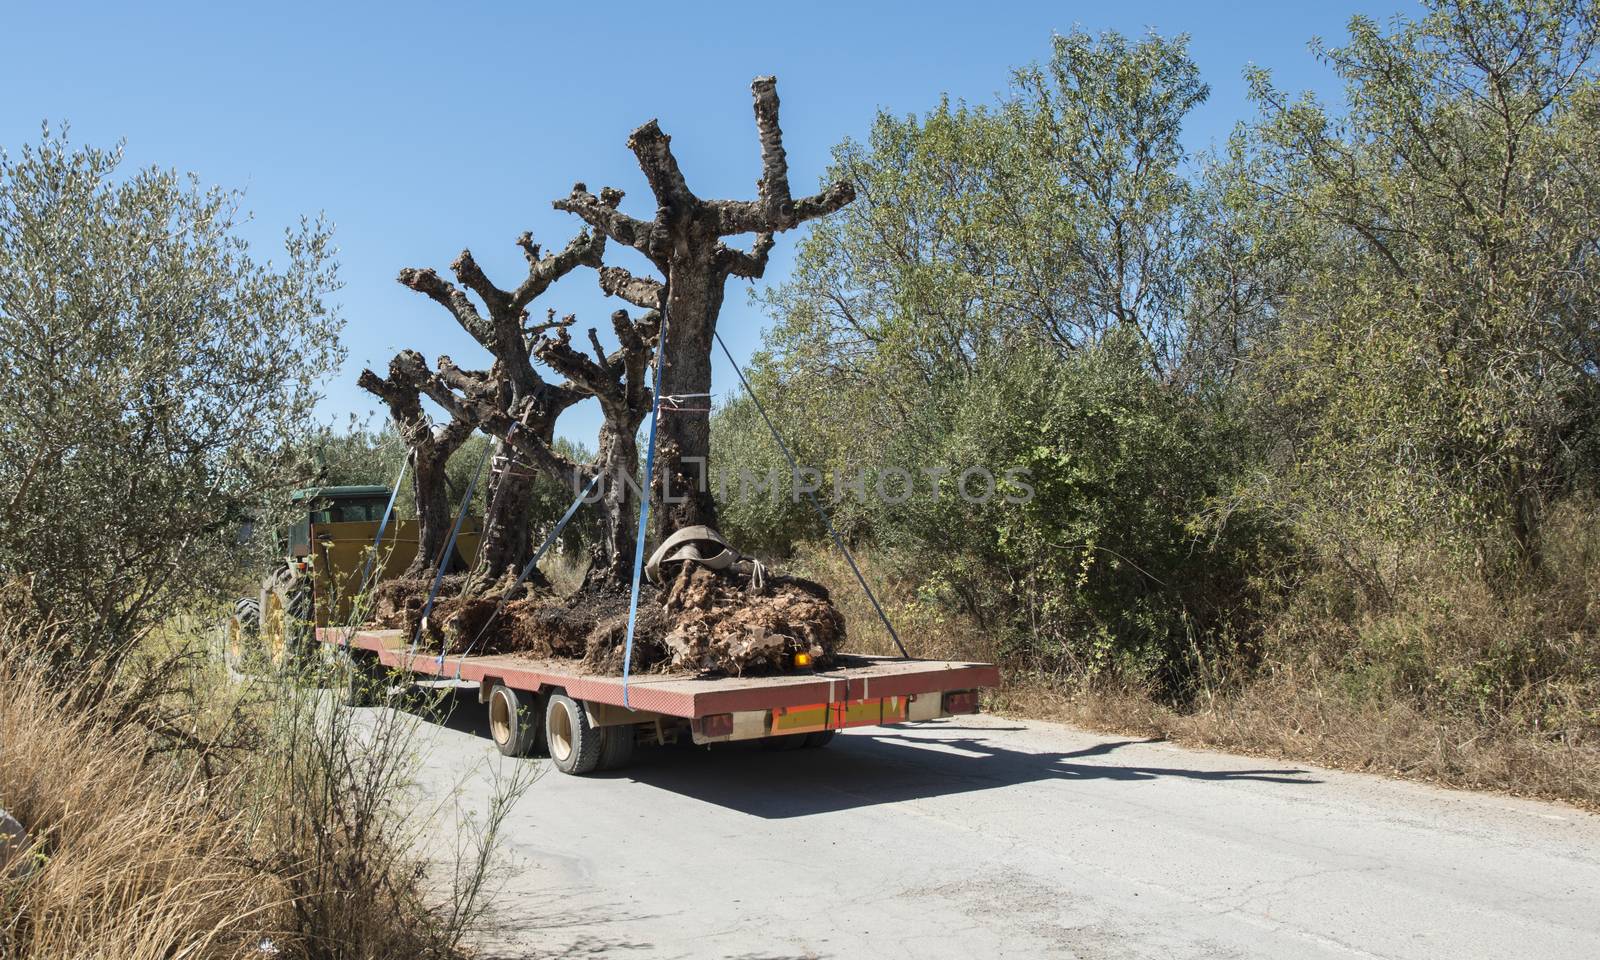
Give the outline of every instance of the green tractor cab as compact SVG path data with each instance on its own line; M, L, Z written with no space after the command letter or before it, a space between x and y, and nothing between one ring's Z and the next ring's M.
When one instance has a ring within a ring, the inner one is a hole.
M290 557L312 556L312 527L339 523L380 523L391 496L391 488L376 485L301 488L292 492L289 499L300 511L288 529L285 553Z
M222 653L230 670L245 673L251 660L274 671L283 669L312 647L313 629L344 624L363 615L362 596L378 582L398 576L410 565L417 551L418 535L416 520L389 519L377 557L371 551L391 495L391 488L379 485L304 487L289 494L296 514L278 540L281 558L263 579L257 597L239 599L222 633ZM471 559L476 553L482 529L478 518L467 517L457 539L459 556ZM371 560L369 582L362 582Z

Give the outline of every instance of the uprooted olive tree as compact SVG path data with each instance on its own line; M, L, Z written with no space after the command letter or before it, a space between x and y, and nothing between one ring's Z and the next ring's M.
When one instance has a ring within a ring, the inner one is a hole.
M755 200L704 200L691 190L670 148L671 139L653 119L635 130L628 140L657 202L653 220L640 220L619 211L623 192L607 187L596 197L581 182L554 207L577 215L607 238L641 252L661 274L661 279L635 277L621 267L605 266L600 273L601 287L609 294L650 310L664 305L668 321L664 345L661 389L664 396L705 397L711 392L711 356L727 278L762 278L776 234L838 210L854 199L853 185L841 180L812 196L792 199L781 129L775 77L761 77L751 84L763 168ZM658 535L695 525L717 526L716 506L707 480L710 468L709 403L698 403L660 419L656 475L652 478ZM725 238L754 233L752 250L744 251L723 242Z
M528 264L528 273L512 291L497 287L480 268L470 250L464 250L451 266L459 287L429 269L402 269L398 282L439 302L465 331L493 357L491 368L485 371L461 371L442 356L441 365L492 402L517 429L550 447L557 417L584 394L543 378L530 360L529 345L542 328L528 326L528 305L557 280L582 264L597 266L606 240L583 232L558 253L545 255L526 232L518 240ZM388 379L364 370L359 384L386 401L413 458L413 480L421 536L413 573L438 568L450 528L443 463L473 429L484 426L480 418L446 406L449 423L434 429L420 405L420 395L429 394L431 372L416 352L406 350L392 360ZM497 459L489 478L481 546L472 583L485 586L524 566L532 554L530 516L533 465L509 456Z
M450 419L495 436L508 467L494 474L483 553L472 578L430 618L430 636L437 643L585 658L597 669L620 670L639 513L639 430L656 402L649 377L658 363L660 391L665 398L703 398L698 404L662 403L655 470L648 486L659 545L649 567L654 602L641 602L634 666L743 672L780 668L800 651L825 661L844 638L843 620L820 585L773 574L720 539L709 483L709 403L714 336L727 279L762 277L776 234L837 210L854 199L852 187L842 182L799 201L791 197L773 77L752 83L763 168L756 200L703 200L690 190L670 149L670 138L651 120L628 139L656 199L655 217L647 222L621 212L622 191L606 187L595 197L581 183L553 206L577 215L592 227L558 255L543 258L526 234L520 241L528 255L530 275L514 292L494 286L466 251L454 263L455 284L428 270L403 270L400 281L443 305L494 359L489 370L466 370L442 355L433 366L413 350L395 356L388 381L434 401ZM531 554L526 477L537 469L577 492L595 486L587 508L601 511L603 532L581 588L573 596L498 588ZM591 328L587 352L571 342L572 316L530 323L527 308L554 280L581 266L595 268L602 290L645 311L636 317L621 309L610 317L618 348L609 352ZM553 445L555 419L575 401L595 397L604 417L594 460L578 464ZM640 251L661 273L660 279L636 276L602 260L607 239ZM437 441L438 430L412 430L413 450ZM747 233L756 235L750 251L730 246L723 239ZM565 379L544 380L533 361ZM382 387L375 374L364 385Z

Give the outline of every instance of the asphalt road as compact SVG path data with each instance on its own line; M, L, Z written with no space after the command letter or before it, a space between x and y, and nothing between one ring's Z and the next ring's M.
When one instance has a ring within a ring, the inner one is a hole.
M775 754L748 747L642 749L627 771L577 779L547 769L511 813L504 843L513 864L495 901L501 912L485 952L490 956L1114 958L1600 958L1600 818L1565 807L1091 734L1064 725L975 717L841 734L828 749ZM449 797L480 807L502 761L479 727L480 708L469 692L448 725L419 723L416 737L425 754L421 801L435 814L441 849L454 843Z

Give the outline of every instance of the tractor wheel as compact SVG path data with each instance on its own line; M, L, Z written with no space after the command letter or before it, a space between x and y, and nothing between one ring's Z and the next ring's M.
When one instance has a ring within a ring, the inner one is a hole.
M599 763L603 738L601 729L591 726L583 704L556 692L547 698L545 721L546 739L551 760L560 772L575 775L583 775L593 772Z
M541 731L540 700L538 694L514 689L497 683L491 690L488 706L490 732L499 752L506 756L517 757L529 756L536 751Z
M314 627L312 620L312 594L309 582L283 571L273 576L263 585L259 605L261 647L271 669L281 673L298 664L310 648Z
M240 598L235 603L231 614L219 627L217 643L217 654L231 679L241 679L246 675L249 655L257 643L260 625L259 600L252 598Z

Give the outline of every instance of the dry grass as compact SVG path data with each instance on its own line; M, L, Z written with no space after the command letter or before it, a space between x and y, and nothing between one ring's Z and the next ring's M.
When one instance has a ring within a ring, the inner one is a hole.
M1131 688L1070 689L1039 677L1012 676L990 706L999 714L1057 720L1112 733L1169 740L1177 743L1411 779L1457 788L1487 790L1573 804L1600 812L1600 748L1543 737L1512 728L1496 729L1477 722L1433 718L1404 703L1353 702L1325 689L1305 689L1286 679L1258 681L1192 709L1178 711Z
M33 651L49 647L49 639L0 621L0 801L32 835L26 874L0 879L0 958L7 960L138 960L162 958L450 958L482 912L484 885L500 820L527 783L533 767L487 799L490 809L441 879L418 852L416 822L429 819L407 792L414 757L407 746L410 716L384 710L358 722L350 711L333 709L312 686L294 681L233 687L202 670L188 689L168 689L161 704L130 706L125 697L148 692L141 684L87 702Z
M917 585L890 572L890 564L877 562L876 555L869 547L854 551L858 565L911 656L924 659L992 661L995 657L995 644L969 619L917 595ZM833 603L845 617L847 636L846 651L861 654L898 655L892 639L843 556L831 542L799 544L791 559L781 564L781 572L812 579L828 587Z
M988 709L1016 716L1060 720L1095 729L1467 788L1497 791L1600 808L1600 519L1579 505L1553 518L1545 567L1538 577L1498 592L1473 574L1438 563L1417 563L1418 575L1383 609L1370 608L1332 571L1303 585L1267 625L1261 663L1249 670L1209 663L1196 670L1198 693L1183 705L1162 701L1137 682L1101 678L1093 682L1038 672L1024 663L1004 662L1005 686L991 697ZM888 576L869 550L857 558L914 657L1001 660L999 645L968 619L918 599L915 584ZM827 544L800 549L785 570L813 577L829 586L846 617L853 652L893 653L893 647L843 559Z
M204 794L232 785L204 783L188 771L145 762L142 751L105 727L98 713L75 708L61 692L48 689L39 672L0 667L0 686L8 694L0 703L0 801L28 828L36 845L30 857L39 865L32 876L0 885L0 957L97 958L237 957L253 954L264 936L272 936L287 893L279 882L251 865L252 829L243 812L223 813Z

